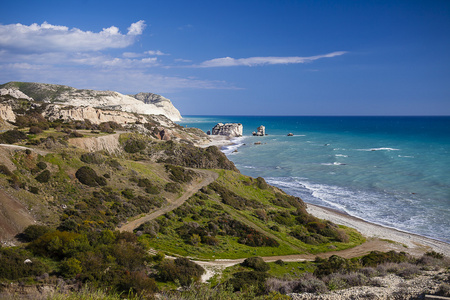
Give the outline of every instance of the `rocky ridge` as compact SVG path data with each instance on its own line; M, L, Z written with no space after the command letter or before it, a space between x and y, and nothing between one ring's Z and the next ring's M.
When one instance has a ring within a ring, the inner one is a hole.
M161 96L150 93L140 93L133 96L125 95L112 91L100 91L85 89L77 89L72 87L60 85L37 83L10 82L0 86L0 93L5 93L15 98L28 99L33 99L38 102L51 103L79 107L88 106L103 109L150 115L164 115L173 121L181 120L181 114L173 105L170 100Z

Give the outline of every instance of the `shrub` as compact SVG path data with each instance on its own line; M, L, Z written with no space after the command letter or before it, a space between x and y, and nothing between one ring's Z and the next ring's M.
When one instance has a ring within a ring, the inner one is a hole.
M171 193L178 193L182 191L181 185L178 183L170 183L172 182L165 184L164 190Z
M265 282L268 277L268 273L262 272L251 271L249 272L238 272L233 274L233 278L230 279L226 282L233 287L234 291L239 291L247 289L250 287L256 288L256 294L260 294L264 293L265 289Z
M107 160L107 164L111 167L118 170L122 170L124 169L117 160L113 159L108 161Z
M47 168L47 164L45 162L41 161L39 162L38 162L36 166L37 166L37 168L41 170L45 170Z
M27 227L26 227L21 236L22 239L27 242L31 242L35 240L45 234L51 231L52 230L48 227L43 225L31 225Z
M29 189L30 192L34 194L39 194L39 188L34 186L30 186Z
M124 147L125 152L130 153L136 153L146 148L146 142L142 140L130 139L126 141Z
M0 134L0 141L7 144L13 144L19 142L19 141L27 139L27 135L21 131L15 129L13 130L9 130L2 134Z
M75 175L78 180L83 184L93 187L100 186L105 186L107 183L105 178L103 177L98 176L95 171L91 168L87 166L82 166L84 167L79 168L76 173Z
M76 138L83 137L84 135L76 131L73 131L69 133L69 137L72 138Z
M360 265L355 261L343 258L336 255L333 255L327 259L322 259L318 257L315 260L317 267L315 271L314 270L314 275L321 277L327 275L331 274L336 272L347 273L357 270Z
M43 130L39 127L35 126L31 126L29 130L29 133L32 134L38 134L43 132Z
M180 284L184 286L188 285L193 281L198 281L203 273L204 273L204 269L200 266L186 258L178 258L174 260L163 260L158 266L158 276L160 280L165 282L170 281L174 281L179 280Z
M51 174L49 170L45 170L43 171L35 177L36 180L41 183L46 183L50 180Z
M264 178L260 177L257 177L256 180L256 184L258 188L263 189L268 189L269 187L269 186L266 182Z
M135 197L132 189L126 189L121 192L121 193L125 198L129 199L133 199Z
M39 276L45 273L49 272L50 268L44 263L39 259L32 256L32 254L27 251L15 247L9 248L0 248L0 279L16 280L32 276ZM31 263L24 263L27 259L31 260Z
M169 178L174 181L180 183L185 183L190 182L193 178L194 172L192 171L179 166L169 165L165 165L166 170L170 173Z
M313 275L310 273L304 273L302 277L295 281L295 286L294 284L293 292L298 293L324 293L328 291L328 290L324 282L317 278Z
M63 260L60 264L60 271L63 276L67 278L72 278L74 277L82 271L81 262L78 260L74 258L70 258Z
M260 257L251 257L246 259L245 259L243 263L241 265L245 267L249 267L255 270L255 271L264 272L268 271L270 268L270 266Z
M92 153L85 153L80 156L80 160L86 163L91 164L102 164L105 160L103 156L99 153L96 152Z
M5 174L3 175L10 176L14 174L3 164L0 164L0 174Z

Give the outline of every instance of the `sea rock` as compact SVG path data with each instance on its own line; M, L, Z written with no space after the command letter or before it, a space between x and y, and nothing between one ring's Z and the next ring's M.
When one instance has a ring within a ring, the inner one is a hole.
M218 123L212 128L211 133L213 135L221 135L231 137L239 137L243 135L243 125L239 123L228 123L224 124L222 123Z
M288 133L287 136L294 136L294 134L292 133Z
M261 125L261 126L257 128L257 132L253 132L253 135L256 136L263 136L267 135L265 133L265 126Z

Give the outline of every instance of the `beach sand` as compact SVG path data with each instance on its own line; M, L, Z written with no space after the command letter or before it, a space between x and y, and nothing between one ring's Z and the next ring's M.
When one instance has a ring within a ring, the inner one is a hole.
M318 218L328 220L337 224L353 228L357 230L368 239L378 240L380 244L384 244L386 251L390 250L403 251L415 256L419 256L426 252L433 250L449 257L450 255L450 244L429 238L391 228L386 227L368 222L358 218L330 209L311 204L307 204L307 211Z
M210 139L210 143L208 143L204 145L199 145L199 147L205 148L211 146L217 146L219 149L223 147L223 146L232 145L231 138L227 136L215 135L209 135L208 138Z

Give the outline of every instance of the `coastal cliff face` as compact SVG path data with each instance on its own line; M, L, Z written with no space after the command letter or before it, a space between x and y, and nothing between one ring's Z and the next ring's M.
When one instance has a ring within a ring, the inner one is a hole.
M163 115L174 121L181 120L181 114L173 105L170 100L158 95L147 93L140 93L134 96L125 95L112 91L100 91L84 89L78 89L67 86L50 84L36 83L10 82L0 86L0 88L9 91L9 94L15 98L33 99L39 102L50 103L73 106L88 106L103 109L150 115Z

